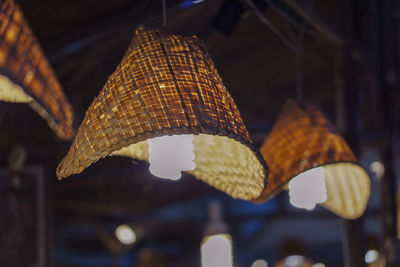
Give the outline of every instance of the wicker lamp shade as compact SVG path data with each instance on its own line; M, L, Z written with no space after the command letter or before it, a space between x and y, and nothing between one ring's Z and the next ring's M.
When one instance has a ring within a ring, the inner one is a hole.
M10 102L27 103L47 121L49 125L57 134L61 139L68 139L72 138L74 133L73 125L73 109L67 100L57 79L45 57L40 46L24 18L22 13L18 6L11 0L2 0L0 3L0 100Z
M287 187L287 183L293 178L306 171L322 166L325 173L326 201L320 204L340 216L349 219L357 218L364 212L370 195L370 180L363 168L356 164L357 159L342 137L337 134L332 124L319 109L310 104L302 104L288 99L273 129L264 142L260 150L269 167L269 186L264 190L263 195L258 201L262 201L271 197L282 189Z
M195 36L189 37L168 34L157 29L151 29L140 25L128 49L116 71L110 76L99 96L93 101L87 112L69 152L57 168L57 176L61 178L81 172L98 159L111 155L121 155L147 161L149 157L147 140L155 137L169 135L192 134L196 168L190 172L196 177L236 198L251 199L259 197L266 183L267 167L258 150L254 147L236 106L232 98L226 89L211 60L202 41Z

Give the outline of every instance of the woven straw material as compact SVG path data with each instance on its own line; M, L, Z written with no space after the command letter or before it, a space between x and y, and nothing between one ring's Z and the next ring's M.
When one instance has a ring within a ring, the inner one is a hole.
M92 103L87 112L69 152L57 169L58 178L63 178L80 172L97 160L109 155L124 155L143 160L148 160L147 139L163 135L194 134L193 140L196 168L190 172L198 178L236 198L247 199L257 198L265 187L267 170L264 160L254 147L235 104L232 98L226 89L211 60L202 41L195 37L185 37L164 33L157 29L151 29L140 26L119 66L109 78L100 94Z
M300 104L292 100L288 100L273 129L264 142L260 150L269 167L269 186L264 191L262 197L255 202L268 200L282 189L287 189L287 183L293 178L303 172L320 166L324 167L327 199L322 205L336 214L347 219L353 219L361 216L365 209L370 195L370 180L365 170L356 164L357 159L343 138L337 134L333 126L319 109L310 104Z
M10 102L27 103L47 121L49 125L57 134L61 139L72 139L74 132L73 125L73 111L71 106L68 102L57 79L45 57L40 47L23 16L18 6L11 0L2 0L0 3L0 100Z

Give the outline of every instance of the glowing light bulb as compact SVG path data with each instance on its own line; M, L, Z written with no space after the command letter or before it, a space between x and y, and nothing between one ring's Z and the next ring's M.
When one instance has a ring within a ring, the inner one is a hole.
M289 194L290 202L294 207L302 208L307 210L311 210L315 208L316 204L325 202L327 197L326 194L325 176L323 167L319 167L307 171L298 175L289 182Z
M303 256L299 255L290 255L284 259L284 262L285 266L290 267L300 267L303 263L305 260Z
M136 240L136 235L132 228L127 225L121 225L116 228L115 233L116 236L121 243L127 245L133 244Z
M193 170L196 166L194 162L195 157L193 152L194 148L193 142L193 135L175 135L171 136L164 136L147 139L149 156L149 164L150 162L149 170L152 174L161 178L176 180L181 179L181 171Z
M311 266L313 267L326 267L326 265L322 263L316 263Z
M201 267L232 267L232 241L230 235L224 234L219 234L217 235L213 235L205 237L202 244L201 249Z
M379 252L376 250L368 250L365 255L365 262L368 263L372 263L378 260L379 256Z
M377 178L381 179L383 176L385 172L385 168L382 162L378 161L375 161L371 163L369 167L370 169L370 171L374 172L376 174Z
M254 261L252 265L250 266L253 267L268 267L268 263L267 261L262 259L257 259L259 260Z

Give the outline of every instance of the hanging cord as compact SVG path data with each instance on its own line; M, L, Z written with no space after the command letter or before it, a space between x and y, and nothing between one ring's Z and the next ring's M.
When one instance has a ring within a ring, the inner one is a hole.
M296 81L297 93L298 100L303 101L303 97L302 76L301 59L301 55L302 41L303 43L305 29L307 24L305 20L303 20L302 26L299 35L297 46L297 48L295 52L296 77Z
M288 25L292 25L298 29L301 30L303 25L302 22L298 22L293 18L290 17L287 13L283 11L283 9L275 4L273 0L264 0L268 5L268 7L270 7L278 14L290 24ZM306 26L306 33L314 38L317 37L317 33L311 28L307 28Z
M163 17L163 24L166 29L167 27L167 11L166 4L166 0L162 0Z
M265 17L259 10L252 0L244 0L247 4L256 15L262 23L266 25L284 44L285 46L295 53L298 48L297 46L293 44L280 32L278 28Z
M397 89L395 101L394 109L393 133L392 131L392 145L393 161L394 159L395 163L399 156L397 144L396 140L397 140L399 134L399 130L400 110L400 90L398 89Z
M301 101L303 100L302 76L301 61L301 48L304 37L304 34L306 29L307 23L305 19L303 19L298 39L296 44L294 44L272 23L264 16L253 2L253 0L244 0L247 4L256 15L262 23L266 25L283 43L285 46L295 54L296 79L297 98ZM311 9L311 2L308 8Z

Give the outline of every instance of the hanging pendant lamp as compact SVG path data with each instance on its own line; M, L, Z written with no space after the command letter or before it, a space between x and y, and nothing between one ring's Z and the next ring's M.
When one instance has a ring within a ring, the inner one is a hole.
M22 12L13 0L2 0L0 3L0 100L8 102L27 103L47 121L49 125L57 134L61 139L68 139L72 138L74 133L73 125L73 109L67 100L57 79L45 57L40 46L24 18Z
M111 155L123 155L142 160L150 160L160 158L159 163L168 171L179 176L181 174L169 168L185 160L191 161L187 170L196 177L234 197L248 200L257 198L265 187L267 169L264 161L258 151L253 145L242 119L232 98L226 89L211 60L202 41L195 36L189 37L168 34L161 31L140 26L120 64L109 78L99 96L95 98L88 110L69 152L58 167L57 174L60 179L80 172L99 159ZM178 160L176 154L183 150L185 145L195 158L188 153Z
M307 209L312 209L317 202L341 217L348 219L354 219L362 215L366 207L370 193L370 178L363 168L357 165L357 159L342 137L338 135L333 126L319 109L310 104L302 104L288 99L273 129L264 142L260 150L269 167L269 185L257 201L265 201L283 189L289 189L290 202L294 205Z
M209 205L209 217L208 222L205 228L205 231L203 239L201 243L201 267L233 267L233 260L232 253L233 255L232 244L232 237L229 233L228 225L224 222L223 218L222 209L221 203L217 201L212 201Z

